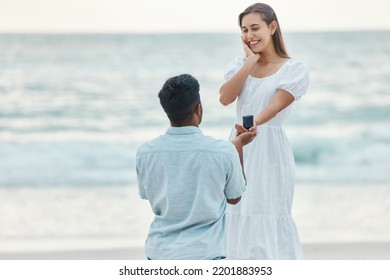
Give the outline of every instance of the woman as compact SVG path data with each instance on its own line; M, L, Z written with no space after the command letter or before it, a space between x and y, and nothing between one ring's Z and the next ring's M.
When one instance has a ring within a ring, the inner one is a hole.
M258 3L249 7L239 15L239 24L242 33L241 37L246 56L242 58L236 58L227 68L225 75L226 82L220 89L220 102L224 105L232 104L237 99L237 122L240 123L243 115L254 115L254 124L257 128L257 136L253 142L244 148L244 165L247 184L247 191L238 205L229 208L227 213L229 250L228 259L302 259L303 255L297 231L291 213L294 188L294 177L295 165L292 151L282 126L290 111L294 101L299 99L306 91L308 84L308 74L305 67L302 63L290 58L285 50L282 35L276 14L269 5ZM245 129L240 126L235 126L240 130ZM233 129L232 136L237 132Z

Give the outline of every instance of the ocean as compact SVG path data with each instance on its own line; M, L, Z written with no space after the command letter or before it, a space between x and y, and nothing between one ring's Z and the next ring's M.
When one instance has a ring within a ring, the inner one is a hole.
M150 214L145 214L145 219L133 217L139 203L138 198L127 199L127 195L136 195L135 152L140 144L163 133L170 124L159 104L157 94L165 80L171 76L186 73L194 75L200 82L204 115L201 128L207 135L226 140L235 119L235 105L225 107L218 103L218 91L223 81L224 68L233 58L243 54L239 34L0 34L0 251L9 248L12 240L44 240L73 238L83 240L90 238L107 239L143 239ZM285 33L285 41L290 56L305 62L310 74L310 84L306 95L296 103L284 127L293 148L296 165L296 186L313 186L297 191L302 197L311 196L303 190L314 193L324 187L358 196L379 185L381 195L389 194L390 184L390 31L366 31L362 32L335 32ZM389 209L390 201L382 198L383 209ZM372 207L377 207L377 200L365 201ZM375 230L390 230L389 223ZM302 219L310 219L299 207ZM148 211L147 205L143 205L141 209Z

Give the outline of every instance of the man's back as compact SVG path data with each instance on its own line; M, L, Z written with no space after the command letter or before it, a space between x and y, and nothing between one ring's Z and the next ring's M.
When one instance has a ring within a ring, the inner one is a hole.
M140 147L137 154L137 170L140 196L148 200L156 217L151 225L146 245L146 255L152 259L210 259L226 255L225 250L225 218L226 198L230 199L240 197L245 189L239 158L234 146L230 143L204 136L199 128L192 126L168 128L167 133Z

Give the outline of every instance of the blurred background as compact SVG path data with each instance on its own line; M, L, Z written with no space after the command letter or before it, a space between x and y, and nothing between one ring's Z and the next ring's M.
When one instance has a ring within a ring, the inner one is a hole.
M218 103L218 91L223 81L224 69L231 60L242 54L237 17L252 1L131 1L108 0L92 1L6 1L0 0L2 23L0 27L0 252L13 252L88 249L107 247L139 247L143 245L151 215L147 203L138 199L135 166L135 153L140 144L163 133L169 123L158 102L157 93L168 77L188 72L199 79L204 112L201 129L210 136L227 139L235 118L235 106L224 107ZM368 6L347 0L335 1L315 1L268 1L278 15L289 55L304 62L310 72L310 84L306 96L296 103L284 128L292 145L296 162L296 188L294 215L303 243L366 242L390 242L390 20L384 13L390 9L389 2L374 0Z

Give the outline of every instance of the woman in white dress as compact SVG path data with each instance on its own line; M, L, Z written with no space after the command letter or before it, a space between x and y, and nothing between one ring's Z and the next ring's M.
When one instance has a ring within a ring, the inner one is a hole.
M220 89L220 102L224 105L230 104L237 100L237 123L241 123L243 115L254 115L254 124L257 128L257 136L253 142L244 148L244 166L247 183L247 190L239 204L228 208L227 216L228 236L228 259L303 259L303 254L296 227L291 215L294 187L295 164L291 148L282 126L291 109L293 102L299 99L306 91L308 84L308 74L304 65L300 62L290 58L285 49L279 24L274 10L266 4L258 3L249 7L239 15L239 24L242 33L241 37L246 56L234 59L228 66L225 73L226 82ZM236 133L233 127L232 136Z

